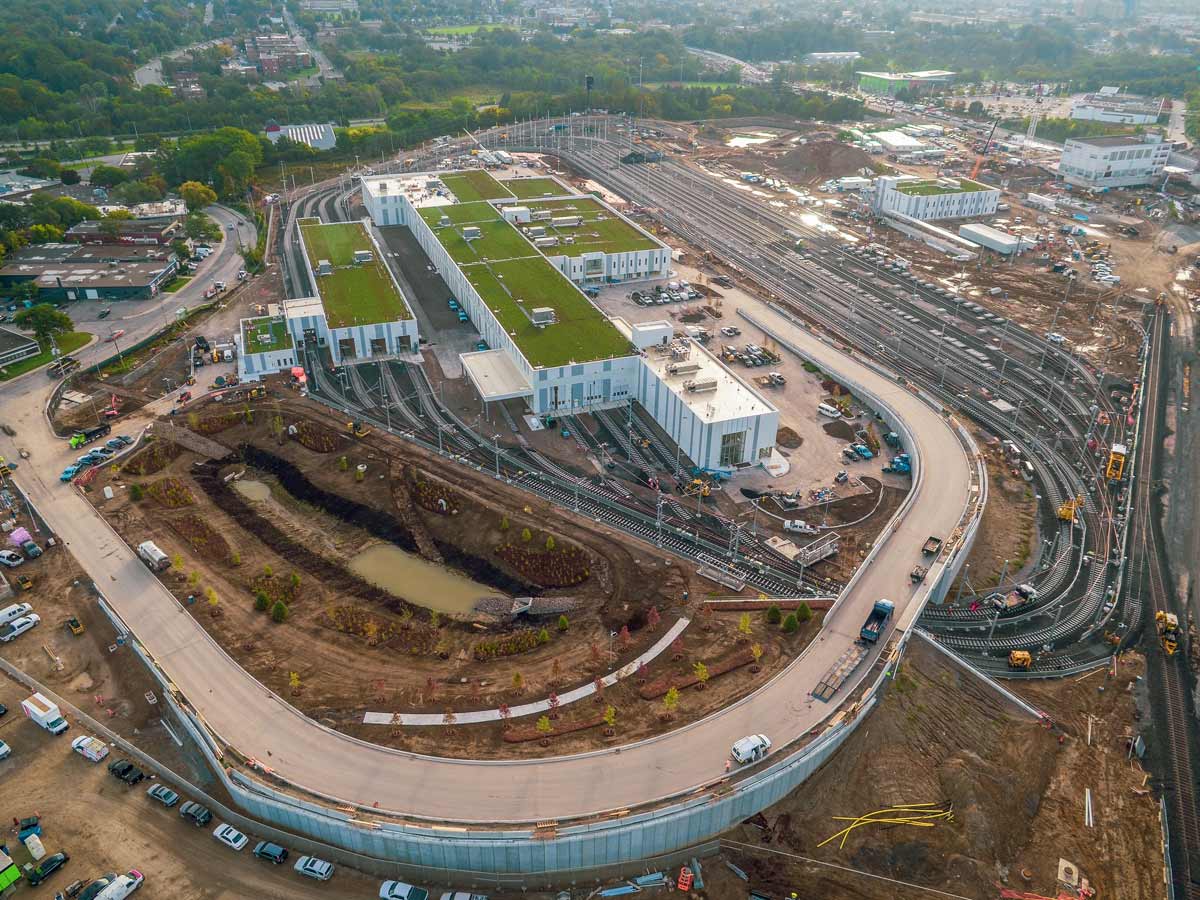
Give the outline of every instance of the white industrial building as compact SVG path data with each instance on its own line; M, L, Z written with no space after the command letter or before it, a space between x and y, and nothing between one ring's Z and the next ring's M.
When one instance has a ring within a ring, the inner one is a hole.
M1004 255L1011 255L1017 253L1022 249L1023 241L1021 237L984 224L964 224L959 227L959 235L976 244Z
M672 338L673 326L666 321L629 325L622 320L614 320L642 353L636 398L692 461L700 468L722 470L764 462L772 455L779 422L779 411L696 341Z
M878 177L875 183L873 206L880 214L899 213L921 221L994 215L999 205L1001 190L964 178L925 179L908 175Z
M1094 189L1117 188L1152 184L1161 180L1171 152L1169 143L1165 142L1160 134L1147 133L1143 135L1126 135L1068 139L1065 144L1058 171L1060 177L1069 184Z
M808 65L841 65L855 62L861 58L862 54L857 51L833 51L829 52L810 52L804 58L804 63Z
M928 149L930 145L907 133L896 130L888 130L870 133L867 138L881 145L886 152L896 154L905 154L924 151Z
M525 201L499 195L498 183L481 171L468 176L437 172L363 180L363 197L368 211L383 227L402 226L410 230L489 349L460 354L465 373L485 403L522 399L535 416L553 416L621 406L636 398L697 466L728 471L771 458L778 426L778 411L713 357L689 340L674 338L670 322L631 326L606 316L580 288L596 279L619 281L630 277L619 261L659 251L656 273L634 265L638 277L669 274L670 249L646 245L648 236L591 197L579 195ZM597 255L573 252L590 241L599 243L601 264L589 263ZM456 191L472 198L486 197L458 202Z
M1086 120L1129 125L1146 125L1156 123L1164 110L1166 102L1162 97L1158 99L1122 93L1115 87L1103 87L1098 93L1085 95L1074 99L1071 106L1070 118L1077 120Z

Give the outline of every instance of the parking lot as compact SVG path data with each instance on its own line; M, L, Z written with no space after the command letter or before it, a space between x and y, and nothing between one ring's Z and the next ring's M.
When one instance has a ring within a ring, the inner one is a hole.
M17 894L50 897L75 880L87 880L107 872L141 871L147 878L137 897L179 900L261 897L268 898L375 897L379 881L341 868L328 884L314 882L291 871L295 856L279 867L250 856L253 843L239 853L221 845L211 836L217 821L201 829L179 816L178 807L168 808L146 796L147 789L158 783L151 778L129 787L107 772L107 764L122 757L111 755L101 763L92 763L70 749L71 740L85 733L76 723L64 734L55 738L24 717L19 703L28 693L7 680L0 687L0 701L10 709L0 720L0 737L13 747L12 757L0 763L0 777L11 789L6 793L8 821L37 814L41 819L43 845L48 855L65 850L71 860L40 887L20 886ZM29 860L28 855L10 831L5 842L18 865ZM154 751L160 756L170 751L164 745Z

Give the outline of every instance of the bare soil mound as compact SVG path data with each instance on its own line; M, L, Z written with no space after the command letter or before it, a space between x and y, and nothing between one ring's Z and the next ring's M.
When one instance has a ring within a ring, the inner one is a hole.
M836 141L815 141L796 147L775 161L774 165L787 179L795 181L814 181L821 179L851 175L860 169L871 165L872 159L866 152Z

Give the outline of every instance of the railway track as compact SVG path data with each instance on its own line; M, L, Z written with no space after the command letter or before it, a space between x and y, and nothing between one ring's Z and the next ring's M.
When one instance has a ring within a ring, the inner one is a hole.
M1154 727L1151 740L1162 740L1161 746L1150 750L1160 769L1171 837L1171 865L1174 897L1200 900L1200 811L1197 807L1196 773L1200 770L1196 738L1193 698L1189 689L1190 675L1185 651L1168 658L1156 636L1155 612L1175 612L1186 622L1186 612L1176 600L1166 568L1159 517L1156 513L1154 484L1158 476L1160 435L1164 426L1167 383L1166 355L1168 316L1161 309L1153 322L1143 425L1140 443L1136 449L1139 473L1134 502L1130 590L1138 595L1142 609Z

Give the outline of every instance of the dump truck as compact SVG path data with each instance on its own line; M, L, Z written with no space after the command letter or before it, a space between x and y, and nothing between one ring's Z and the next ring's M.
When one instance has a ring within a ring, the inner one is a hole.
M22 708L28 718L52 734L57 735L67 731L69 727L56 704L39 692L22 701Z
M922 547L922 555L931 556L935 555L939 552L943 542L942 539L933 536L929 536Z
M1180 641L1180 634L1178 616L1173 613L1158 611L1155 615L1157 630L1165 652L1168 656L1172 656L1177 652Z
M869 615L860 632L860 638L867 643L876 643L886 630L887 625L894 612L894 605L890 600L882 599L875 603Z
M74 449L85 445L91 443L100 438L108 435L111 431L111 426L107 423L88 428L79 430L74 433L69 442L71 448Z
M910 573L910 580L914 583L919 583L923 581L927 574L927 568L917 564Z

